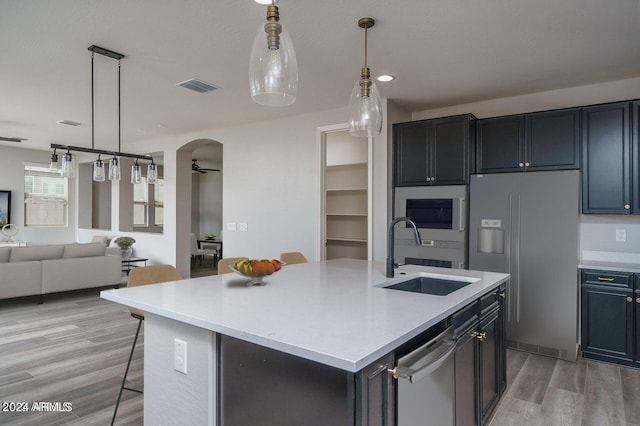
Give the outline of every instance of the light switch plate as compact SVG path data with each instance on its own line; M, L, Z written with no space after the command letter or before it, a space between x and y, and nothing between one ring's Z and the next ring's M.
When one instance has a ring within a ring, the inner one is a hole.
M230 222L228 223L227 224L227 230L230 231L236 231L236 223L234 222Z
M616 232L616 242L626 242L627 240L626 229L617 229Z
M247 232L248 230L248 224L246 223L239 223L239 231L243 232Z

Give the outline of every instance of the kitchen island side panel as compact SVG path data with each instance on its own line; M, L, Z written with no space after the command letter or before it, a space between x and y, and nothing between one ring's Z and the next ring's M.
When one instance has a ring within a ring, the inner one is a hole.
M144 324L144 425L216 425L216 333L208 330L146 312ZM174 370L174 342L176 338L186 342L187 350L186 375Z

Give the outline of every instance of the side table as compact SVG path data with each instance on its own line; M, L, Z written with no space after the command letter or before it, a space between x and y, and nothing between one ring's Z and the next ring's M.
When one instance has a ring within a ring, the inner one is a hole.
M124 272L127 276L131 270L132 269L139 266L146 266L146 262L150 259L139 257L131 256L130 258L121 260L122 264L122 272ZM140 263L141 261L144 265L136 265L136 263Z

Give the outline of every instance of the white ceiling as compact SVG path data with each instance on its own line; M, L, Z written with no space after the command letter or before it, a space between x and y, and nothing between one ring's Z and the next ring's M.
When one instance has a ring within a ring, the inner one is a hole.
M248 0L54 0L1 0L0 5L0 136L27 138L19 145L26 148L48 148L50 143L91 146L90 45L94 44L127 55L122 61L122 150L133 142L214 127L223 127L345 106L363 63L363 30L357 27L357 20L365 15L377 19L369 34L369 65L374 76L387 72L398 77L393 83L378 83L381 95L413 111L526 93L640 76L640 0L401 0L369 0L279 1L281 20L292 35L299 66L299 92L295 105L273 109L252 103L248 91L248 66L250 49L257 28L265 19L266 8ZM117 149L117 61L96 54L95 65L95 148ZM175 85L194 76L220 87L216 91L201 95ZM70 127L55 123L61 118L81 122L82 126Z

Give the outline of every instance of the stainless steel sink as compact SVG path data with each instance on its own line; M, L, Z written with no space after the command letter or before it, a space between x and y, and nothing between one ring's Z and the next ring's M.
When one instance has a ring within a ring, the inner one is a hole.
M452 279L437 278L425 276L418 276L420 277L411 278L405 281L385 286L384 288L418 293L443 296L447 295L472 283L474 281L450 280Z

